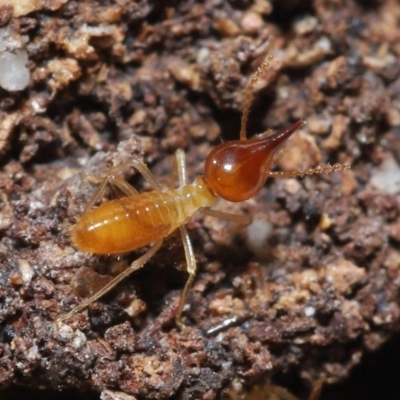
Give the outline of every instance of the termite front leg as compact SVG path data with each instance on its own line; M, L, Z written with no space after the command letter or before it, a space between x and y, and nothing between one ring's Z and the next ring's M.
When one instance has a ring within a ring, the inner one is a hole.
M186 164L186 160L185 153L182 149L178 149L175 153L175 158L174 162L175 162L173 170L174 175L177 174L178 178L179 186L181 187L187 184Z

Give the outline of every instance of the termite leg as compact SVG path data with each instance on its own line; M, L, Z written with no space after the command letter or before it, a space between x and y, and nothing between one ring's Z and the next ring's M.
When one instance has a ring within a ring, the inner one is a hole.
M178 187L180 187L187 184L186 171L186 166L185 153L181 148L175 151L175 156L173 160L169 182L169 187L173 188L175 185L178 177Z
M156 178L141 159L133 159L133 160L122 164L112 168L104 174L99 177L85 176L85 179L93 183L100 183L100 185L91 199L85 208L84 212L86 212L92 208L104 193L106 187L109 184L113 185L123 192L123 193L128 196L140 194L137 190L125 180L115 175L132 166L135 169L142 175L145 180L147 180L154 189L161 190L161 187Z
M131 185L124 179L120 177L114 177L113 175L113 177L109 179L109 184L114 186L127 196L131 196L140 194L138 190L136 189Z
M177 173L178 177L179 187L183 186L187 183L186 166L185 154L183 150L182 149L178 149L175 153L175 165L173 170Z
M95 177L86 177L86 179L91 182L97 183L102 182L90 202L85 211L93 207L103 193L108 183L112 184L122 191L125 195L131 195L138 194L137 190L122 178L118 178L116 175L128 167L132 167L138 171L143 177L143 178L149 182L153 189L158 190L162 190L161 186L154 175L145 164L142 159L135 159L112 168L105 174L101 175L99 178Z
M196 274L197 265L190 237L185 224L179 228L181 233L182 240L184 248L188 275L189 275L179 301L178 308L175 315L175 319L177 326L182 327L182 323L180 321L181 315L185 305ZM178 178L179 186L182 186L186 184L186 165L185 154L183 150L179 149L175 153L174 167L172 171L177 174Z
M181 295L177 311L175 315L175 319L177 326L182 327L182 323L180 321L181 315L185 305L196 274L197 265L192 246L191 240L185 224L179 228L180 230L184 248L186 261L187 265L188 278L185 285Z
M85 173L83 174L83 178L87 181L94 184L98 184L103 182L105 180L112 176L114 176L120 173L127 168L132 166L132 162L130 161L129 161L110 168L105 172L99 175L100 176L95 176L89 175Z
M226 220L232 222L237 223L240 228L245 228L251 224L253 219L249 216L242 214L237 214L224 212L219 210L215 210L210 208L202 208L200 211L205 214L210 216L215 217Z
M125 180L121 178L110 175L102 179L100 186L97 189L92 198L86 206L84 212L84 213L90 210L102 196L108 184L113 185L123 192L127 196L136 195L140 193Z
M91 199L86 206L84 210L84 214L85 213L91 209L93 208L93 207L96 203L101 197L104 193L105 189L106 188L109 181L109 178L105 177L101 182L100 186L99 186L94 194Z
M154 175L149 169L142 159L135 159L130 162L130 165L136 169L143 177L144 179L148 181L153 188L153 189L158 190L163 190L161 186Z
M132 165L132 161L128 163L124 163L108 170L107 173L103 174L98 177L96 177L85 175L84 179L92 183L96 184L100 184L93 196L85 208L84 213L90 210L102 196L108 184L112 184L122 191L125 195L129 195L138 194L139 192L125 180L116 176L119 173Z
M125 270L113 279L106 285L100 290L80 304L71 311L63 316L57 319L57 322L62 322L68 319L70 316L83 310L89 306L95 301L107 293L112 289L120 282L132 273L139 269L151 259L155 253L159 250L164 240L160 240L155 243L148 251L136 260Z

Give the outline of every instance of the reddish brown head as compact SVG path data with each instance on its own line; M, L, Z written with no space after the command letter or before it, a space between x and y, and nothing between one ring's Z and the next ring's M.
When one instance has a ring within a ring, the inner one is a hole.
M205 167L205 178L212 191L217 195L229 201L236 202L246 200L254 196L264 184L271 166L274 154L281 144L285 142L297 129L303 125L303 121L298 121L287 129L281 130L269 136L247 140L230 141L217 146L209 155L206 160Z

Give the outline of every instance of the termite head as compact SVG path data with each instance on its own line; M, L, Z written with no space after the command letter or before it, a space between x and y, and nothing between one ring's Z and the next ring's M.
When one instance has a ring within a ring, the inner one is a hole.
M273 160L273 156L277 149L299 128L304 124L301 120L289 127L266 137L262 137L246 140L241 140L231 141L221 144L212 150L205 162L205 178L213 193L229 201L236 202L246 200L252 197L259 191L266 181Z

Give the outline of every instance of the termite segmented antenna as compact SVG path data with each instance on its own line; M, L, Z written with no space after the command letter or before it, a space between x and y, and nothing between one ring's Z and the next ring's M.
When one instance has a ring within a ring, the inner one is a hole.
M246 128L250 109L252 102L254 94L255 86L263 74L270 66L270 64L273 60L273 56L269 55L265 61L258 67L256 71L251 78L245 90L244 99L243 110L241 120L240 140L246 140L247 138Z
M324 165L320 165L314 168L310 168L305 170L285 171L268 171L268 177L277 178L285 178L283 179L299 177L302 178L305 176L308 176L322 174L329 174L333 172L337 172L347 170L351 168L351 164L347 161L342 164L338 163L331 165L330 164Z

